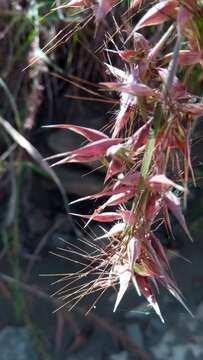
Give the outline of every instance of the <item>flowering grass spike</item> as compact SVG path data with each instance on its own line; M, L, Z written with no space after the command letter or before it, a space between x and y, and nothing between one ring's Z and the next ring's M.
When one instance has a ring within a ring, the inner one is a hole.
M58 281L66 284L55 294L71 309L88 294L96 292L101 293L96 300L110 287L118 289L114 310L115 312L129 286L133 285L138 295L143 295L164 323L164 320L158 305L155 294L161 284L190 312L184 302L171 270L166 251L154 233L155 225L162 223L171 231L170 215L174 216L189 238L192 239L181 208L181 196L188 194L188 179L193 173L190 156L190 134L194 119L203 115L203 106L200 98L188 91L180 70L190 69L197 64L203 66L203 1L170 0L154 1L138 1L132 0L129 12L146 11L133 27L123 25L119 31L120 38L119 45L111 39L116 51L106 49L110 63L104 65L111 77L109 81L99 85L109 93L116 92L119 97L119 104L110 136L100 131L80 126L65 124L53 126L76 132L85 137L88 143L80 148L51 158L60 158L54 165L76 162L93 162L98 159L106 170L104 189L97 194L87 196L74 202L103 198L103 204L96 208L92 214L72 214L87 219L87 225L92 221L113 223L109 231L103 230L105 235L92 241L87 240L88 252L74 244L73 250L81 259L82 267L78 272L65 275ZM117 1L72 1L67 6L84 7L95 13L97 32L105 15L117 5ZM151 26L158 27L159 40L154 42L154 33L145 31ZM101 245L101 239L105 239L105 245Z

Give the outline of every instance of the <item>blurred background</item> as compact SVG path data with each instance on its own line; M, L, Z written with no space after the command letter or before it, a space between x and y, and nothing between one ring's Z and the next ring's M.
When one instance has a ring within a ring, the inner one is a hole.
M198 185L191 188L185 215L195 242L191 244L174 221L174 240L160 227L158 231L163 243L167 247L176 279L188 305L194 314L194 319L171 297L162 290L159 296L160 304L166 322L164 326L142 299L138 299L134 289L130 289L116 314L111 313L116 296L113 290L106 294L89 314L85 315L87 308L94 300L91 296L79 304L70 313L65 307L56 311L61 305L52 295L58 287L52 284L56 279L55 274L72 272L76 265L62 252L61 258L53 254L70 243L87 250L87 243L102 231L95 222L85 231L83 222L71 218L67 213L67 203L87 194L97 193L102 187L104 172L95 165L69 165L50 170L41 159L59 152L66 152L81 145L81 137L70 132L43 128L44 125L69 123L101 129L110 126L117 98L108 98L98 91L96 84L106 78L101 50L104 40L94 38L94 25L76 11L59 8L65 2L48 0L0 0L0 201L0 360L84 360L97 360L161 359L182 360L203 359L203 231L202 212L203 208L202 179L203 144L202 139L203 127L201 118L195 126L193 134L192 158ZM197 66L190 75L188 83L189 89L202 96L203 77L202 70ZM71 212L90 213L94 206L94 201L71 205Z

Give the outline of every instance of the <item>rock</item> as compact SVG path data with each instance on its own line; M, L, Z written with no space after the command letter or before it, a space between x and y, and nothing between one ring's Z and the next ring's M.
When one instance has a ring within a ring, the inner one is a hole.
M203 305L200 304L193 319L186 313L178 313L176 317L176 322L169 329L165 328L165 333L156 345L154 343L151 347L151 351L154 357L154 359L159 360L165 359L170 360L199 360L203 359L203 317L202 313L203 309Z
M73 225L69 218L67 214L59 213L55 218L55 222L53 225L53 230L51 234L49 234L47 241L46 247L50 250L54 250L58 247L63 248L67 248L68 246L68 241L70 244L75 242L76 241L76 237L74 233Z
M81 350L77 351L77 360L93 360L112 359L108 357L110 356L110 354L114 353L119 350L117 344L116 344L114 339L106 332L104 332L98 328L91 334L86 344ZM127 358L118 358L118 360L127 360ZM113 357L112 360L114 359Z
M160 342L159 344L152 348L152 355L153 353L155 359L157 360L161 360L165 359L170 360L201 360L203 357L203 349L201 344L195 343L191 340L191 342L189 338L185 343L177 343L178 341L177 336L174 332L170 331L168 331L163 337Z
M163 335L164 330L163 325L159 318L156 315L152 314L145 320L147 320L146 322L144 336L145 342L148 348L149 347L154 346L160 342Z
M47 211L38 208L30 207L29 212L29 216L26 217L27 223L28 223L29 231L33 236L39 236L39 234L45 234L48 230L52 224L52 223L49 217L49 214L47 214Z
M65 190L69 194L74 194L78 196L84 196L96 193L100 191L103 187L103 182L105 174L104 169L99 162L91 162L93 163L75 164L68 164L61 166L59 166L54 169L61 181ZM67 152L77 148L81 146L84 142L79 135L72 133L71 131L57 130L49 135L47 139L48 145L50 149L51 154L55 154Z
M137 324L131 324L127 326L127 332L128 336L132 342L134 342L138 347L143 348L144 346L143 339L143 335L140 326Z
M203 321L203 301L198 307L196 312L196 316L199 321Z
M34 347L32 341L31 335L27 329L22 327L15 327L9 326L5 328L0 332L0 359L3 360L38 360L39 358L37 354L34 349Z
M72 131L64 129L47 129L46 138L47 144L51 150L55 153L61 153L72 150L80 146L85 143L86 139L82 136ZM98 106L93 112L92 109L87 110L86 108L85 113L83 111L80 117L78 113L77 118L72 119L68 119L68 121L63 121L60 123L65 123L83 126L91 128L100 130L106 123L105 111L108 109L102 109L102 114L98 115ZM96 118L95 116L96 113Z
M82 137L70 131L59 129L61 130L55 130L48 135L47 138L47 143L51 151L52 149L53 153L63 153L69 151L71 151L76 148L80 146L84 140Z
M72 165L71 163L67 165L59 166L54 170L61 181L67 194L76 195L80 197L96 193L102 190L103 186L103 176L96 171L94 172L90 172L93 170L88 167L82 167L77 164Z
M73 356L68 354L68 358L67 356L66 360L78 360L82 359L89 360L95 360L95 356L85 356L84 358L82 357L78 357L78 355Z
M115 354L110 355L109 360L128 360L128 353L126 351L122 351L122 352Z

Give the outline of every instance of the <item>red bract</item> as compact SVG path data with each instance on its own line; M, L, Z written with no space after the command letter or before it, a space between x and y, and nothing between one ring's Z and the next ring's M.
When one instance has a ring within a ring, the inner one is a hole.
M128 226L134 226L135 220L135 213L134 215L133 211L127 210L123 210L123 208L120 212L121 215L123 220L126 224Z
M126 62L131 64L132 63L136 63L137 61L140 57L141 56L143 56L142 52L138 50L139 51L131 50L122 50L124 51L119 51L118 53L122 60L126 61Z
M114 145L118 144L123 140L119 139L101 139L78 149L70 152L68 154L65 158L53 164L52 166L73 162L92 162L101 159L105 154L108 148Z
M135 152L139 149L142 145L147 143L149 132L151 120L149 120L149 121L137 130L134 134L129 137L128 142L130 146L131 144L131 150Z
M192 242L192 238L190 234L187 226L185 220L184 216L181 209L180 199L173 193L171 191L167 193L166 193L164 198L167 206L172 213L176 218L184 230L185 232L191 240Z
M97 211L101 211L102 210L108 206L114 206L119 205L125 202L126 202L133 197L134 192L133 189L129 189L123 192L112 195L104 204L97 209Z
M156 194L151 194L148 199L146 203L146 207L144 215L144 219L148 225L150 225L152 224L159 213L161 209L162 203L162 199Z
M118 136L128 122L129 120L130 115L132 114L135 107L136 100L127 94L122 94L122 101L120 109L116 118L114 129L112 136L113 137L114 137ZM134 103L134 107L133 105Z
M165 174L158 174L160 175L155 175L149 178L147 181L148 186L153 190L160 192L164 192L168 191L170 187L173 187L180 191L184 191L184 188L181 186L177 184L165 176Z
M183 98L187 96L188 94L188 93L185 86L181 82L176 76L174 76L171 88L170 96L174 99L177 99L183 97ZM159 67L158 71L161 78L164 84L168 83L167 82L168 76L169 78L169 73L168 69L160 68Z
M79 126L70 124L59 124L55 125L50 125L45 127L52 128L58 128L70 130L83 136L88 140L93 142L99 140L108 138L108 136L101 132L97 130L89 128Z
M160 260L161 261L164 268L171 274L171 271L169 261L165 251L162 245L157 237L152 233L150 235L150 240L155 252L157 256Z
M138 258L139 258L141 251L141 244L140 240L134 237L133 237L129 240L128 244L128 248L127 248L129 263L133 265L134 261L135 263Z
M122 171L123 167L123 162L121 160L113 159L112 159L109 165L105 179L104 183L105 182L106 182L115 175Z
M134 10L138 8L138 7L142 5L143 0L131 0L130 8Z
M121 185L134 186L138 184L140 180L140 173L136 171L129 171L126 175L121 177L116 181L114 186L114 190L117 190Z
M182 50L179 52L178 59L178 64L183 65L190 65L199 63L201 58L201 54L199 52L190 50ZM173 57L173 53L167 53L162 59L162 61L171 61L171 60Z
M123 186L123 184L119 184L121 185L116 188L118 189L114 189L112 185L110 186L105 187L102 191L96 194L90 195L84 197L71 202L70 205L78 202L87 200L98 199L105 196L111 196L112 194L116 194L121 192L124 191L128 191L126 190L130 188L126 186Z
M199 40L199 36L197 28L195 24L196 11L194 3L195 3L193 0L194 9L192 5L192 11L188 8L188 4L185 6L181 6L178 13L177 21L179 28L181 32L188 40L188 44L190 48L194 51L201 53L201 46ZM197 14L197 20L200 14Z
M118 213L114 212L105 212L103 213L98 213L90 215L84 215L80 214L70 213L71 215L88 219L90 219L90 218L95 221L104 222L111 222L122 219L122 215Z
M157 314L160 318L163 323L164 323L164 320L162 316L157 302L155 297L153 293L149 282L148 279L145 278L141 276L137 275L136 278L138 285L142 293L149 303L154 309Z
M110 83L100 83L111 90L113 90L126 93L135 96L156 96L158 95L156 91L152 89L148 86L144 84L140 83L137 83L134 81L127 83L108 82Z
M172 19L176 15L178 2L177 0L163 0L151 7L148 11L141 19L136 26L134 30L135 31L142 28L147 26L156 25Z
M181 103L183 104L179 104L179 108L182 112L197 116L203 116L203 104L199 104L185 103Z
M107 67L110 73L115 77L120 80L126 80L128 76L129 75L122 70L109 64L105 64Z
M119 288L120 286L117 296L116 303L115 303L113 311L115 312L124 295L128 288L131 277L131 271L129 270L127 265L117 265L114 269L115 276L116 275L119 279Z

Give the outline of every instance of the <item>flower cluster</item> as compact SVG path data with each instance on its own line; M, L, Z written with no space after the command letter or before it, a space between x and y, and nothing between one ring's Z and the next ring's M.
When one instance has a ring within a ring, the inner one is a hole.
M87 163L99 160L106 169L103 191L75 201L104 198L103 203L90 215L78 215L87 219L87 225L91 221L112 222L112 228L101 237L108 240L105 247L100 247L96 238L89 261L79 273L72 274L72 283L92 275L93 279L88 283L70 288L66 286L57 293L66 303L74 305L87 294L98 291L104 292L107 288L119 286L118 294L114 308L114 312L131 282L139 295L143 295L163 321L153 290L161 284L186 307L171 271L167 255L160 241L154 234L154 223L162 221L171 232L170 213L175 217L190 239L191 237L181 207L180 194L187 195L189 175L193 175L190 157L190 132L194 118L203 115L203 105L200 98L189 93L177 74L179 67L183 68L197 64L203 65L203 5L201 1L177 0L149 1L152 5L133 29L128 29L121 33L123 41L121 49L110 50L112 57L118 57L123 66L119 68L110 63L105 65L113 81L100 84L108 91L119 93L119 107L115 117L111 137L98 130L68 124L54 125L54 127L67 129L80 134L88 140L88 144L73 151L56 155L60 159L54 165L76 162ZM79 7L94 7L97 25L117 2L108 0L95 1L73 0L67 5ZM143 36L141 28L163 24L165 31L155 44ZM145 2L141 0L132 0L129 11L134 11ZM87 253L81 253L82 258L87 258Z

